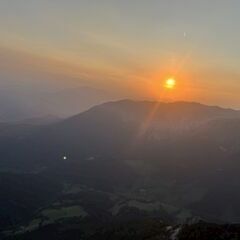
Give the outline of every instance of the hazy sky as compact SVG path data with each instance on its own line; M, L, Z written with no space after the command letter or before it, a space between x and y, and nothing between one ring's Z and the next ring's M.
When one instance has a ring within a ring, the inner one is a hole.
M23 80L34 83L34 86L44 84L53 86L58 83L71 86L76 83L105 88L114 91L118 91L130 97L138 96L175 100L191 100L240 108L240 33L239 29L240 19L240 0L234 0L0 0L0 81L17 81L21 85ZM177 81L177 88L168 93L163 89L162 84L165 79L171 76L175 77Z

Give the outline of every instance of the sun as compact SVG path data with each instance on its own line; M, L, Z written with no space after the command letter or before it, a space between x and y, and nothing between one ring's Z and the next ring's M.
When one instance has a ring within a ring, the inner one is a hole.
M176 80L174 78L170 78L166 80L164 86L165 88L170 89L174 89L176 85Z

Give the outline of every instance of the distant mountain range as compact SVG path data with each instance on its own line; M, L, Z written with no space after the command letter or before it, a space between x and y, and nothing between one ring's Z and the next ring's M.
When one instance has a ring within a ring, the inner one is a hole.
M61 150L50 149L52 144L61 146L72 160L79 161L81 160L80 156L88 157L88 154L94 154L100 156L111 156L116 158L116 154L121 157L125 154L132 154L136 157L137 152L142 151L153 159L163 157L160 155L169 150L169 145L176 147L178 151L183 151L187 158L191 158L190 154L195 154L191 150L190 146L196 148L198 156L204 153L198 149L204 145L204 149L219 154L221 158L226 154L232 154L237 151L237 143L234 142L239 126L240 112L234 110L208 106L196 103L179 102L173 103L148 102L146 101L140 102L128 100L111 102L96 106L82 113L69 118L65 120L58 120L56 124L51 124L50 126L40 127L40 131L36 128L37 134L30 135L31 143L41 144L41 150L48 148L49 155L52 154L53 159L61 154ZM174 151L169 151L170 157L176 160L177 156L173 156ZM138 156L138 163L146 156ZM29 119L25 124L32 123ZM75 146L76 151L73 150Z
M53 90L49 92L41 90L37 91L36 90L26 89L23 87L9 87L7 88L2 88L0 91L0 122L19 121L27 119L38 118L42 118L49 115L57 117L69 117L75 114L79 113L88 109L95 105L115 99L117 98L102 90L97 89L89 87L81 87L66 89L59 91L54 92Z
M14 174L11 179L20 178L22 174L28 174L29 179L37 177L48 182L58 190L47 200L47 194L38 182L39 189L43 191L44 201L40 200L33 208L31 215L36 209L49 207L47 211L57 204L58 208L79 205L85 214L94 219L96 214L100 222L114 219L119 221L149 217L157 217L175 223L182 223L194 219L199 219L221 223L240 221L239 193L240 181L239 173L240 169L240 112L235 110L186 102L165 103L157 102L123 100L101 104L75 116L46 125L18 125L10 126L8 131L0 130L0 163L2 171ZM19 212L19 205L14 205L5 199L0 204ZM42 219L41 226L47 224L43 209L34 216ZM6 217L11 219L14 215L11 211ZM22 198L22 202L30 200ZM85 221L91 221L84 216ZM25 187L27 193L29 187Z

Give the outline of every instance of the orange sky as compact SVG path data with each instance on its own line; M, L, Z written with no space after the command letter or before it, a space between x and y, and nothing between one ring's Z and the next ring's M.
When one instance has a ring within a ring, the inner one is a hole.
M25 79L24 75L32 76L29 81L38 82L40 77L42 82L46 82L46 86L52 78L62 87L68 87L86 85L111 91L123 98L148 99L163 101L176 101L180 100L189 101L196 101L209 104L213 104L238 108L240 104L239 103L237 83L238 83L238 75L233 73L212 71L207 69L202 71L195 68L194 64L190 61L179 71L177 67L169 65L167 62L160 67L146 68L145 71L135 72L129 74L119 71L111 71L100 68L79 64L72 61L59 58L52 56L41 56L37 54L30 53L23 50L10 50L6 48L0 49L1 55L1 60L0 67L4 72L14 74L19 78L19 83L21 83L21 79ZM164 88L164 83L170 76L176 79L176 87L171 90ZM231 83L225 80L231 77ZM211 81L211 79L218 79L218 82ZM38 78L34 79L37 74Z
M240 4L235 0L212 2L205 0L196 2L185 0L181 1L173 0L170 5L168 0L154 1L134 0L130 2L125 0L119 1L104 0L100 3L99 1L76 1L70 0L67 5L65 1L40 1L28 0L26 6L15 0L11 1L2 0L0 4L0 55L1 83L7 78L20 84L24 81L28 81L37 85L48 85L59 87L72 87L82 85L86 85L104 89L117 94L123 98L152 99L168 101L184 100L240 108L239 92L240 88L240 51L238 47L240 39L237 23L240 19L238 11ZM177 83L175 88L167 91L164 87L164 81L170 77L174 77ZM184 7L186 3L188 8Z

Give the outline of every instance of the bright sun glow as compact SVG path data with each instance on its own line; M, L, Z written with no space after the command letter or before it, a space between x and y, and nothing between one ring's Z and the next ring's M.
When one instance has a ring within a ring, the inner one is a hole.
M170 78L165 81L165 86L164 84L165 88L172 89L176 86L176 80L174 78Z

